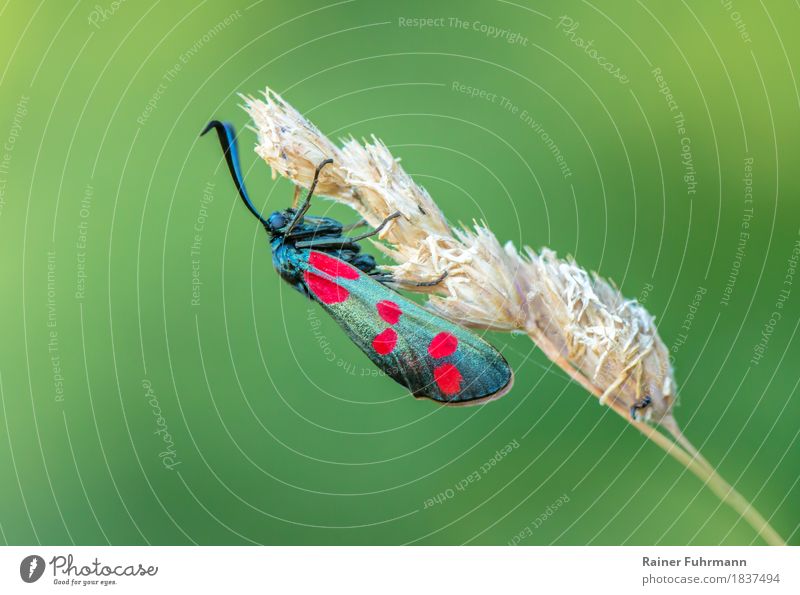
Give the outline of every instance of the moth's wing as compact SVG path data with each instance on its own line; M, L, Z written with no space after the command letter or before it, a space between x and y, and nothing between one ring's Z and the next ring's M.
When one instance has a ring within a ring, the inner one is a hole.
M309 294L325 308L366 355L392 378L409 389L416 397L425 397L447 404L471 404L498 398L509 391L513 382L513 372L504 358L497 350L475 334L429 312L344 262L321 252L311 251L301 262Z
M492 346L477 335L423 309L415 303L395 294L403 301L401 308L408 309L395 326L398 333L398 347L402 344L403 348L395 357L399 359L406 350L413 351L423 364L422 373L425 384L420 390L414 391L417 396L427 397L446 404L471 404L496 399L506 394L513 384L513 372L503 356Z

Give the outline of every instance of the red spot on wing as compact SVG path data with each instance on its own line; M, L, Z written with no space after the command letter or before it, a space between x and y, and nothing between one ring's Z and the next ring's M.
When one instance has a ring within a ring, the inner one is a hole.
M333 277L341 277L351 280L355 280L359 278L359 273L355 268L340 260L317 251L312 251L309 256L309 262L311 266Z
M400 307L394 302L387 300L382 300L376 304L376 306L379 316L386 322L393 325L397 323L402 313Z
M304 276L305 282L311 291L319 300L325 304L333 304L342 302L347 300L349 296L348 290L334 282L309 271L305 271Z
M397 342L398 336L394 329L390 328L387 328L376 336L373 340L372 345L376 352L381 355L387 355L393 351Z
M434 358L439 358L446 357L453 354L456 350L458 345L458 339L452 334L445 332L441 332L432 339L428 347L429 354Z
M462 380L462 376L458 369L452 364L446 363L439 366L434 369L434 378L441 391L446 395L452 395L459 392Z

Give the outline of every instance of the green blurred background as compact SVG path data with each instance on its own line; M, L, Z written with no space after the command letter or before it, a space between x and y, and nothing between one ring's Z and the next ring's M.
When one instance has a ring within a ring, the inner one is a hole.
M550 247L615 281L626 295L646 303L674 357L680 397L677 415L690 439L792 544L800 543L798 348L799 278L792 276L800 216L798 63L800 8L791 2L566 3L303 1L32 3L12 0L0 7L0 141L0 217L2 337L0 344L0 539L9 544L694 544L759 544L752 530L682 468L550 364L525 337L490 334L517 371L513 393L483 408L447 409L415 400L373 369L332 321L282 283L272 269L266 236L236 197L214 139L197 139L203 125L214 116L237 124L249 189L266 212L287 206L293 191L250 151L255 139L237 95L272 87L334 138L380 136L454 222L483 218L502 241ZM314 211L354 220L347 208L318 200ZM479 469L508 444L519 444L486 474ZM674 99L672 110L653 71L658 67ZM480 480L455 488L477 471Z

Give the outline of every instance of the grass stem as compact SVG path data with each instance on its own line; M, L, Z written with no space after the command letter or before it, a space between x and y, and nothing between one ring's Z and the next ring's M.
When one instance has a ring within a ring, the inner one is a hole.
M662 424L674 439L674 441L654 427L642 422L636 422L628 419L639 431L656 444L695 475L714 493L719 497L721 501L729 506L748 522L762 539L769 545L786 545L784 540L750 502L737 492L699 452L683 434L674 418L670 417L662 420Z

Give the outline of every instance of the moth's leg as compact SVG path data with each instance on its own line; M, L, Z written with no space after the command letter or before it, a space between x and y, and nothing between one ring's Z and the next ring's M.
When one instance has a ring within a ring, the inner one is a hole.
M437 279L429 281L403 281L402 284L419 287L432 287L440 284L448 275L448 271L444 271Z
M378 271L372 275L372 278L381 283L391 283L401 285L417 287L431 287L440 284L448 275L448 271L444 271L437 279L429 281L414 281L404 280L400 282L394 278L394 276L389 273Z
M341 249L327 249L323 251L339 259L349 262L353 261L360 253L361 246L357 244Z
M388 283L393 283L394 279L392 275L387 273L381 272L379 269L369 274L370 277L376 281L383 284Z
M379 233L385 226L390 221L400 216L400 212L396 212L389 216L377 227L369 232L354 237L332 238L321 238L314 240L300 241L295 244L297 248L306 249L312 248L316 249L325 248L334 248L339 247L343 249L349 249L359 241Z
M385 218L379 225L372 230L358 236L347 238L349 241L356 242L368 238L377 234L392 220L397 218L401 216L401 212L397 211L390 215Z
M358 253L360 246L349 238L338 238L324 237L320 238L295 242L295 246L300 249L320 249L332 253L334 248L341 250L351 250Z
M367 225L367 221L363 218L356 222L342 227L342 232L348 232L359 228Z

